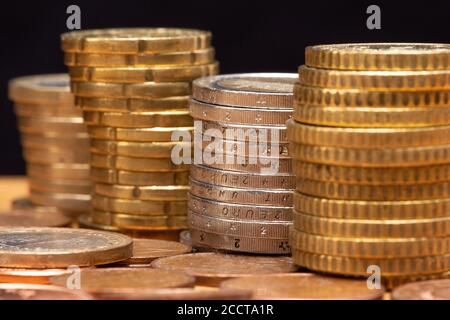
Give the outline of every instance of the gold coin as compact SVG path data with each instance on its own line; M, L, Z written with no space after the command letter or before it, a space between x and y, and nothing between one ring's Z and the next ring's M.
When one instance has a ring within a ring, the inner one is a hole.
M30 193L30 198L32 202L38 205L47 206L53 206L65 211L76 214L80 212L88 212L91 208L91 194L69 194L49 193L39 192L32 190Z
M28 208L26 209L15 209L8 211L0 212L0 227L66 227L71 225L72 219L64 213L60 211L55 208ZM0 283L1 281L2 273L0 271Z
M158 216L143 216L127 214L106 212L95 210L91 213L92 221L99 224L115 226L119 228L138 230L176 230L185 229L187 226L187 220L186 216L166 216L162 215Z
M16 114L21 117L82 117L82 111L75 107L72 100L72 104L67 106L59 104L57 105L26 103L19 102L14 104L14 110Z
M310 273L293 273L291 274L275 274L262 276L250 276L227 280L221 284L221 288L237 290L251 290L253 299L261 300L288 299L303 300L370 300L381 299L385 288L375 289L368 288L366 281L359 279L349 279L323 276Z
M345 238L322 236L302 232L292 228L290 234L290 246L296 250L318 254L349 257L356 258L371 258L394 259L409 257L435 256L449 254L450 248L450 237L423 237L401 238L367 238L369 237L359 238L351 237Z
M214 217L207 215L197 214L192 211L188 211L188 223L189 227L198 230L200 230L212 233L225 234L232 236L240 236L262 238L279 239L288 238L289 234L289 227L293 223L284 221L266 221L248 220L226 219L222 217Z
M200 77L217 74L219 70L219 66L218 61L210 64L187 66L153 67L117 67L113 68L103 67L69 67L69 73L71 80L76 81L100 82L113 83L128 83L151 82L166 82L191 81Z
M76 97L75 104L83 110L88 111L113 112L144 112L178 110L187 110L188 104L188 96L182 96L180 97L173 97L157 99L127 98L106 98Z
M148 53L160 53L196 50L210 47L211 41L211 32L191 29L161 28L112 28L110 29L103 29L78 31L66 33L61 36L62 51L69 52L117 53L127 54Z
M393 108L418 107L450 107L450 90L430 91L373 91L354 89L336 89L309 87L296 84L294 87L294 99L297 103L309 105L331 107L389 107Z
M64 55L64 63L68 66L106 67L143 66L161 66L166 65L170 66L177 65L200 65L214 62L215 53L214 48L207 48L198 50L177 52L157 53L122 54L98 53L66 52Z
M88 150L83 150L57 149L52 148L44 149L39 149L27 147L23 150L23 154L25 159L27 163L46 164L62 163L66 164L70 164L74 163L81 164L89 163L89 158L90 158Z
M211 200L201 198L189 193L188 198L188 206L191 211L198 214L227 219L232 219L252 221L256 220L257 221L292 221L292 207L271 206L257 205L246 205L222 202Z
M313 196L335 199L360 200L377 200L381 201L410 200L425 200L443 198L450 198L450 181L422 184L400 185L361 185L319 181L297 178L297 190L301 193Z
M187 200L187 194L189 190L189 186L154 186L150 185L146 186L132 186L108 184L94 184L94 191L96 194L108 197L135 200L157 200L174 201Z
M62 193L85 194L90 194L92 188L90 180L70 180L54 179L36 178L30 175L29 178L29 184L30 190L35 191L49 193Z
M82 117L18 117L18 126L20 130L25 132L32 133L60 132L61 132L61 136L73 135L73 133L81 133L86 132L86 127L84 123Z
M180 110L178 111L145 112L139 113L135 112L129 113L124 113L104 112L84 111L84 122L88 125L130 128L166 127L187 127L193 125L193 121L187 110Z
M222 186L242 188L249 188L288 189L295 189L295 176L290 174L254 174L220 170L206 167L208 166L196 165L195 164L191 166L190 175L191 178L197 181Z
M260 139L265 138L267 142L275 141L277 142L288 142L286 129L286 125L243 125L220 122L202 120L200 126L195 129L199 130L203 130L203 136L212 136L207 132L210 131L219 130L223 136L230 140L245 141L251 141L255 136Z
M295 159L308 162L343 166L374 167L384 168L395 167L413 167L431 165L447 164L450 163L450 144L442 145L418 147L385 149L381 148L374 149L358 148L347 148L307 145L303 145L295 143L291 143L289 149L291 157Z
M382 185L413 184L432 183L439 182L450 181L450 167L448 164L442 165L414 167L386 168L374 168L350 167L346 167L323 164L315 164L300 161L293 159L293 173L300 177L310 180L329 182L335 182L347 184Z
M292 108L288 109L266 109L234 107L230 107L212 104L203 103L192 98L189 104L190 113L193 118L211 121L247 125L284 125L286 121L292 117Z
M74 137L60 137L53 135L37 134L21 133L21 142L23 147L28 148L44 149L53 148L68 149L72 148L83 149L89 148L89 138L87 133L82 133L78 134Z
M159 83L146 81L141 83L111 83L89 82L81 82L71 81L71 89L73 94L78 97L93 97L102 98L106 97L115 98L141 98L152 99L169 98L175 96L190 96L192 91L190 82L167 82Z
M439 273L420 276L393 276L383 277L382 275L381 280L383 285L387 290L391 290L391 291L397 287L404 285L408 283L422 281L442 279L447 279L450 277L450 273L448 272L444 272L446 273Z
M97 224L92 222L91 215L85 214L79 217L78 221L81 228L84 228L98 230L113 232L122 233L127 235L133 238L146 239L157 239L162 240L177 241L179 238L179 230L167 230L163 231L159 230L131 230L123 229L116 227Z
M188 185L188 180L189 172L139 172L133 172L121 170L91 168L91 177L92 181L99 183L126 185L140 186L157 185L161 186L182 185Z
M341 219L373 219L385 220L426 219L450 217L450 198L427 200L395 201L366 201L329 199L313 197L296 192L293 193L294 204L294 208L299 212L319 217L323 217Z
M450 89L450 70L412 71L404 71L400 72L396 71L366 71L334 70L313 68L303 65L298 68L299 74L300 84L307 86L328 88L349 89L381 90L392 91L409 91Z
M89 164L69 164L57 163L50 165L45 165L29 163L27 165L27 175L30 177L35 177L39 179L56 180L90 180L90 168Z
M446 44L422 43L373 43L359 44L340 44L308 46L305 51L305 57L306 65L319 68L330 69L357 70L375 70L379 71L386 70L447 70L450 66L450 45Z
M28 76L16 78L10 81L8 86L9 90L9 98L15 102L46 105L56 109L60 106L70 106L73 108L74 97L70 92L70 88L69 86L70 80L67 74L49 74L45 75ZM58 104L58 107L53 106Z
M201 247L217 250L223 250L235 252L254 253L277 255L285 255L290 254L291 250L289 245L287 239L252 238L252 237L239 236L239 237L231 235L214 233L193 229L191 227L190 231L194 247L200 246Z
M413 219L381 220L366 218L368 219L340 219L319 217L298 212L294 210L294 226L296 230L317 235L352 238L350 237L375 238L403 238L426 237L438 237L450 235L450 217L444 217L425 219Z
M438 126L419 128L344 128L324 127L301 124L291 119L287 122L288 134L288 138L292 141L300 144L329 146L347 148L396 148L422 146L441 145L450 143L450 126Z
M126 236L114 233L78 229L60 228L2 228L0 231L0 240L4 244L0 250L2 258L0 262L1 267L18 268L64 268L73 265L80 266L88 266L99 265L127 259L132 256L132 239Z
M279 73L252 73L249 74L221 75L199 79L193 82L193 98L201 102L227 106L237 106L249 108L271 108L288 109L292 108L292 87L294 83L298 78L297 74Z
M223 154L219 157L224 161L213 161L212 163L208 163L207 166L208 167L215 169L227 171L234 171L242 173L247 173L252 174L263 173L268 170L273 173L274 171L278 174L292 174L292 158L281 158L275 161L273 158L257 157L253 157L237 156L230 154Z
M92 195L92 208L102 211L114 212L126 214L130 214L146 216L173 215L187 215L187 201L163 201L141 200L134 200L110 198L98 195Z
M91 139L91 152L95 154L106 155L114 154L120 156L140 158L165 158L170 163L171 161L172 149L176 146L183 150L186 148L191 149L191 142L185 142L133 142L115 141L97 140Z
M394 259L378 259L380 258L365 259L314 254L305 252L298 250L292 250L294 262L300 266L319 272L331 273L345 275L368 277L367 268L370 266L378 266L382 271L383 276L409 276L433 274L447 272L450 268L450 255L434 256Z
M99 155L92 153L91 156L91 161L90 163L92 167L133 171L140 172L163 172L168 171L172 172L177 171L188 171L190 166L186 164L177 165L172 162L171 158L141 158L127 157L111 155Z
M205 183L190 179L190 191L193 195L210 200L213 200L221 202L228 202L240 204L257 205L280 206L292 206L292 190L282 189L264 189L236 188L226 187Z
M193 127L164 127L142 128L119 128L96 126L88 126L88 130L89 134L92 139L106 140L140 142L167 142L172 141L172 135L175 133L180 133L180 135L192 135Z
M294 113L293 117L296 121L307 124L336 127L371 128L402 128L425 127L443 125L448 125L450 122L450 108L446 107L427 107L405 108L373 107L326 107L307 105L294 104Z

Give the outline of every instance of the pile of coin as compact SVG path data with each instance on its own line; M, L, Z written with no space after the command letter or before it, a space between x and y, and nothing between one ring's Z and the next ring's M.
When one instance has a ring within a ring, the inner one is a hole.
M286 121L292 117L292 89L297 76L292 74L262 73L248 74L224 75L201 78L193 82L193 97L190 103L190 111L194 121L195 132L194 143L194 163L191 167L188 223L190 228L193 245L223 250L271 254L290 254L288 243L289 227L292 223L292 192L295 187L295 177L291 172L292 167L286 136Z
M450 45L432 44L344 44L306 47L306 65L299 67L299 80L294 89L294 117L287 124L294 171L297 177L297 185L294 197L294 225L289 235L295 263L316 271L355 276L379 275L388 284L395 279L412 279L420 277L436 277L450 270Z
M91 164L91 178L93 182L92 213L87 223L104 229L131 232L135 235L164 230L179 230L186 227L187 201L189 166L184 164L179 165L172 162L171 156L174 146L190 148L190 142L172 141L172 134L179 132L184 134L192 132L192 121L188 109L188 100L191 93L191 81L199 77L218 73L218 64L214 59L214 50L211 46L211 34L205 31L185 29L145 29L112 29L79 31L62 34L62 48L65 53L65 62L69 69L72 91L76 97L76 105L82 109L90 138Z
M74 106L74 97L70 92L69 77L65 74L55 74L53 75L41 75L22 77L11 80L9 84L9 96L14 102L23 149L23 153L27 166L27 174L29 179L30 197L32 203L36 205L53 206L69 213L78 214L89 210L91 187L89 165L89 140L86 127L83 122L82 114L80 110Z

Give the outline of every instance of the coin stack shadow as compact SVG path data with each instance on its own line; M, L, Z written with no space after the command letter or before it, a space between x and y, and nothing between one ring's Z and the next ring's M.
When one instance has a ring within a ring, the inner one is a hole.
M51 74L22 77L11 80L9 84L9 97L14 101L23 150L23 155L26 161L27 173L29 180L30 200L34 205L55 207L71 215L77 215L90 210L91 190L91 184L89 176L89 140L86 127L83 122L82 113L74 104L74 98L70 91L69 78L67 74Z
M316 271L362 277L379 276L387 287L417 279L447 276L450 264L450 44L345 44L306 47L306 65L299 67L299 80L294 89L294 119L289 120L287 127L294 172L297 176L297 185L294 197L294 214L290 237L294 261L299 265Z
M171 149L182 142L172 141L172 133L178 131L189 134L192 130L192 121L188 109L188 100L191 93L191 81L198 77L217 74L219 64L214 60L215 52L211 45L211 34L205 31L185 29L158 29L136 28L75 31L61 35L62 48L65 53L65 63L69 68L72 91L76 97L76 105L81 108L91 141L91 177L93 184L92 213L79 219L81 226L126 233L135 237L143 237L173 239L178 238L179 230L186 228L189 164L176 165L171 161Z
M191 114L195 120L194 163L191 167L188 222L194 246L230 251L267 254L289 254L288 237L289 227L292 223L292 192L295 187L295 178L291 172L291 164L286 137L286 121L292 117L292 89L297 75L289 74L254 73L206 77L193 81L193 95L190 105Z

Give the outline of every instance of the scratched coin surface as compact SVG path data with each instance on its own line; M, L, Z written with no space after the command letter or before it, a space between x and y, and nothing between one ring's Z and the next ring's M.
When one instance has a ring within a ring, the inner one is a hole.
M186 273L195 277L197 285L214 286L218 286L223 280L250 275L263 275L277 273L288 273L296 271L296 267L294 266L290 257L278 257L247 255L212 253L193 253L188 254L158 259L151 263L154 268Z
M291 299L300 300L323 300L327 299L336 300L364 300L381 299L385 289L368 289L366 280L329 277L308 273L293 273L291 274L278 274L263 276L251 276L227 280L219 286L224 289L245 290L251 290L253 294L253 299L280 299L287 300Z
M150 268L94 268L81 270L80 278L81 280L81 289L93 295L98 298L106 298L110 295L116 295L120 294L125 295L129 293L137 293L143 290L162 288L168 288L191 287L194 285L194 277L182 273ZM68 280L68 276L59 276L51 278L51 283L56 285L65 286Z
M392 298L395 300L450 300L450 279L443 279L441 280L432 280L416 282L411 283L400 286L392 291Z
M127 259L132 256L132 239L124 235L109 232L79 229L51 228L10 228L4 227L0 229L0 266L11 268L64 268L71 265L84 266L90 266L115 262Z

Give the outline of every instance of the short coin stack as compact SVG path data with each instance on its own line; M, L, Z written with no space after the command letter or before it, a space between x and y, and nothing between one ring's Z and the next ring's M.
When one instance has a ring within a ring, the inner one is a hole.
M415 278L439 276L450 269L450 44L343 44L315 46L306 48L306 65L299 68L299 82L294 89L294 118L288 122L288 132L293 160L293 169L297 177L297 186L294 198L294 225L291 230L290 241L295 262L299 265L313 270L353 276L366 276L378 270L387 285L399 279L410 280Z
M242 74L206 77L193 82L193 97L190 103L191 114L195 121L194 163L191 167L189 205L189 217L188 221L194 246L206 246L214 249L267 254L289 254L288 237L289 227L292 223L292 192L295 187L295 178L291 172L291 163L286 136L286 121L292 117L292 91L296 76L292 74Z
M54 75L41 75L24 77L13 79L9 84L9 96L14 102L23 149L23 154L26 161L30 190L30 198L33 204L56 207L68 213L76 215L89 210L90 204L91 183L89 177L89 140L86 127L83 123L82 112L74 106L74 96L70 93L69 78L66 74L56 74Z
M157 232L186 228L187 200L189 165L174 165L171 158L172 147L183 142L172 142L172 135L175 131L192 132L192 121L188 109L188 100L191 93L191 81L199 77L218 73L218 64L214 59L214 50L211 46L211 34L205 31L182 29L145 29L111 29L78 31L62 35L62 48L65 53L65 62L69 69L72 91L76 97L76 103L83 111L91 142L91 178L94 184L92 200L93 212L88 222L84 216L83 225L97 226L102 229L121 231L137 236Z

